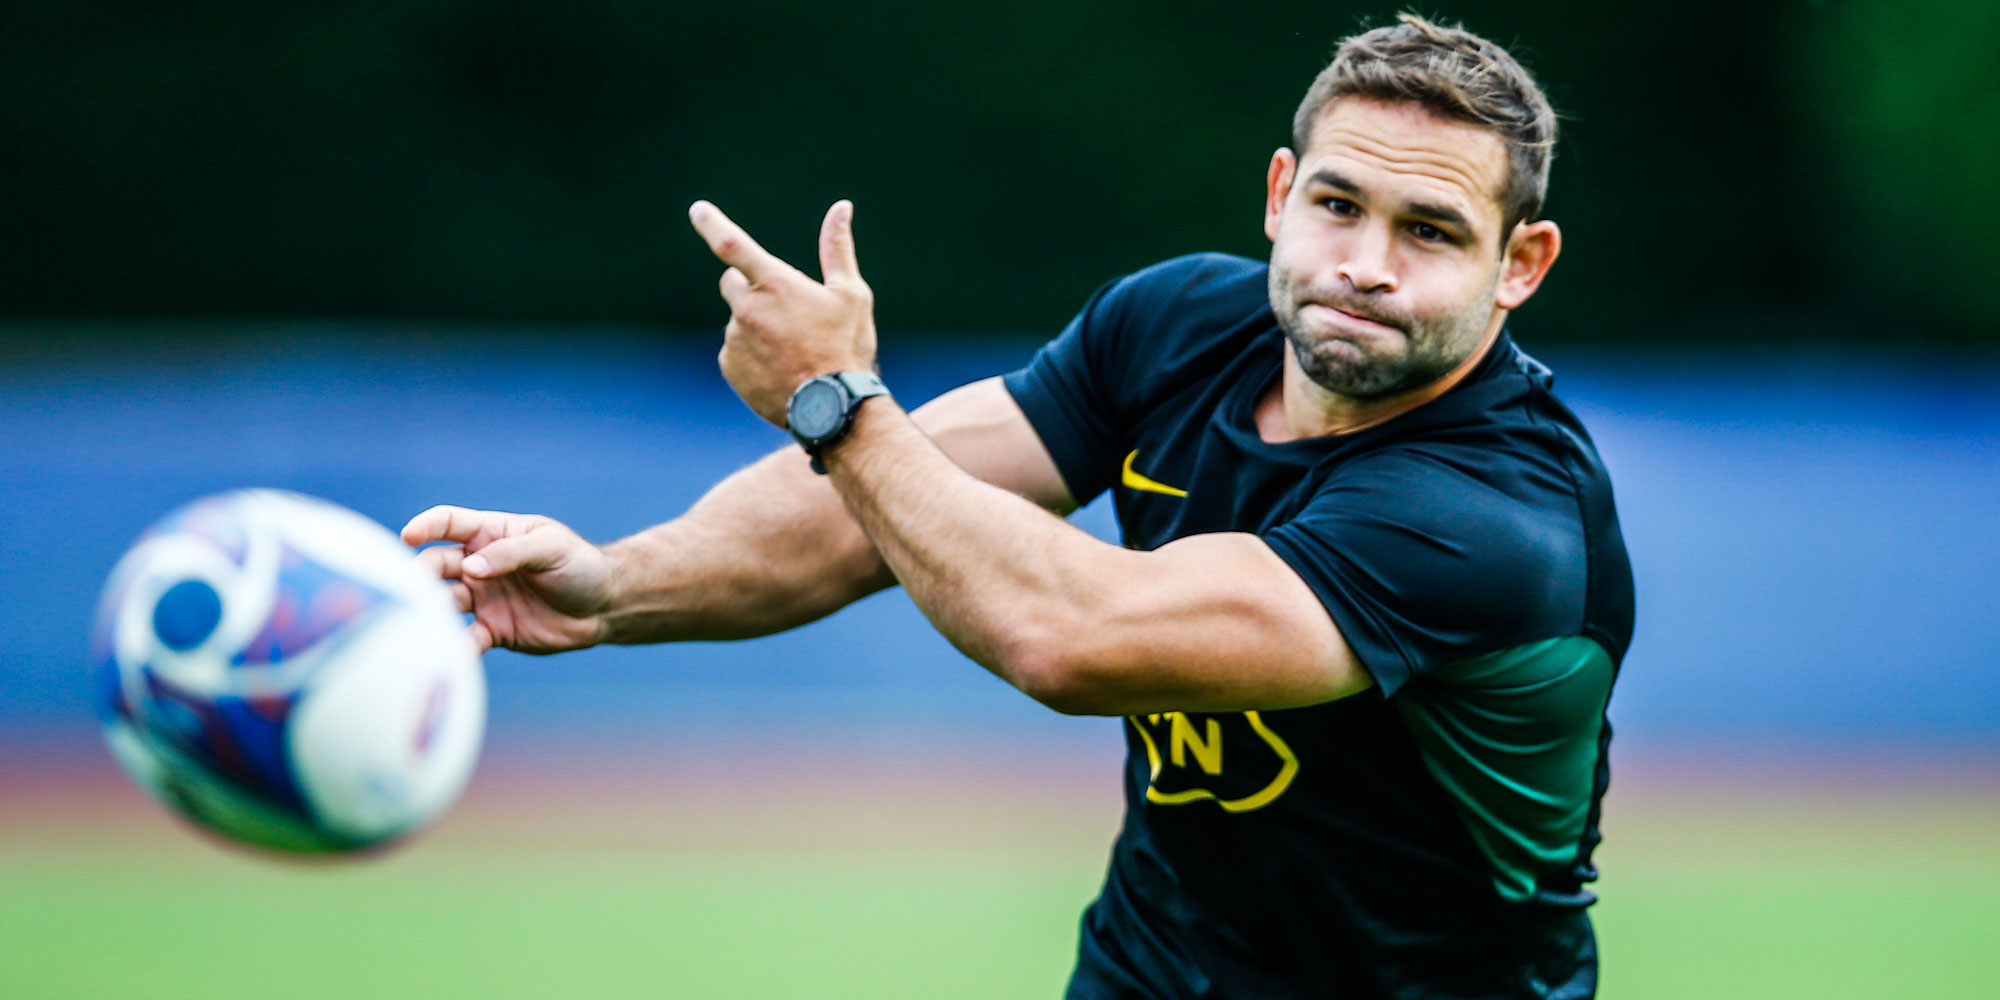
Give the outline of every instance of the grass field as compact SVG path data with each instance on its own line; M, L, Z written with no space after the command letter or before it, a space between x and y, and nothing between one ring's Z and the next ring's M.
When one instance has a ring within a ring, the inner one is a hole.
M915 775L875 776L841 787L783 771L686 781L672 776L565 778L562 768L480 785L438 830L399 851L366 862L296 866L224 852L176 827L127 789L101 779L13 783L0 824L0 998L81 998L351 1000L648 997L1056 997L1071 959L1075 919L1097 883L1117 812L1105 789L1071 779L1051 789L940 766ZM1664 782L1614 796L1598 918L1607 998L2000 997L2000 800L1973 781L1919 789L1747 788Z

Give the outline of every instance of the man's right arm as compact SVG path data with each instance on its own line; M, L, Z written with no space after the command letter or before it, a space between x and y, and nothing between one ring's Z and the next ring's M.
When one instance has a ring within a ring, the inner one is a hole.
M596 644L735 639L767 634L806 624L896 581L826 478L811 471L803 451L787 447L724 479L682 516L599 549L550 519L439 506L420 514L402 531L405 542L456 541L461 546L427 549L423 558L451 584L460 606L476 616L471 630L478 643L547 654ZM1062 513L1075 507L1044 445L998 377L949 391L915 412L916 422L954 462L971 474Z

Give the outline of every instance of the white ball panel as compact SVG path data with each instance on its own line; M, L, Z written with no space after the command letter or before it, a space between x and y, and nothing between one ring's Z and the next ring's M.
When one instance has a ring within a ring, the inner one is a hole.
M388 838L432 819L454 800L470 776L483 731L485 702L483 678L474 648L451 612L448 622L437 622L438 609L400 607L381 614L339 651L338 658L315 676L291 719L290 746L295 774L320 823L342 835L366 841Z

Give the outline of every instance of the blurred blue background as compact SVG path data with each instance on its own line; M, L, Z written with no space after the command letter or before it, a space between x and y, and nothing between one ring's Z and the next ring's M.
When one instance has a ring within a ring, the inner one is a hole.
M1339 35L1394 16L1387 7L1039 1L1007 10L768 0L718 6L605 0L563 5L367 0L276 6L28 0L0 17L0 177L0 492L7 643L0 737L40 755L88 741L77 674L94 590L118 553L153 517L198 494L254 484L322 494L392 526L436 501L545 512L608 540L677 513L716 478L783 440L736 405L713 370L716 264L682 222L691 199L713 198L782 257L809 262L816 219L836 196L856 199L860 258L878 297L891 382L907 401L1017 364L1104 280L1185 251L1265 252L1256 217L1264 164ZM2000 6L1963 0L1514 4L1460 0L1433 13L1504 43L1538 75L1563 118L1547 213L1565 227L1565 256L1517 324L1521 342L1554 364L1612 468L1639 578L1639 631L1614 708L1621 753L1750 762L1740 745L1817 761L1830 749L1964 761L2000 746L1996 578L2000 331L1985 288L1999 266L2000 163ZM496 742L649 740L770 720L940 738L990 725L1113 747L1116 727L1054 719L960 660L892 594L793 636L734 646L600 651L543 663L493 656Z
M1931 355L1900 359L1791 350L1641 352L1573 349L1548 353L1561 393L1590 426L1612 471L1639 585L1639 629L1613 703L1619 761L1725 761L1738 768L1835 760L1987 766L2000 750L2000 572L2000 370ZM0 522L8 526L0 600L9 624L0 725L14 758L98 752L83 681L86 640L98 588L124 546L165 510L203 493L251 485L294 489L345 503L392 527L438 502L547 513L604 542L677 514L713 482L785 440L742 408L716 373L708 340L602 328L554 338L548 331L368 327L325 323L101 335L85 330L0 374ZM764 733L823 733L851 744L991 740L1115 753L1115 723L1060 718L1010 691L947 646L893 590L805 630L749 643L602 649L548 660L492 653L492 751L649 745L669 754ZM886 334L885 374L907 402L1024 362L1036 339L924 337ZM1079 512L1078 523L1110 538L1115 527L1103 503Z

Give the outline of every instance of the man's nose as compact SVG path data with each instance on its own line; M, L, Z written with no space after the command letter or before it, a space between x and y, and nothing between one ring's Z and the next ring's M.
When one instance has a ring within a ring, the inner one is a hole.
M1386 292L1395 290L1396 276L1390 257L1392 244L1391 235L1384 226L1363 226L1354 236L1338 269L1339 276L1358 292Z

